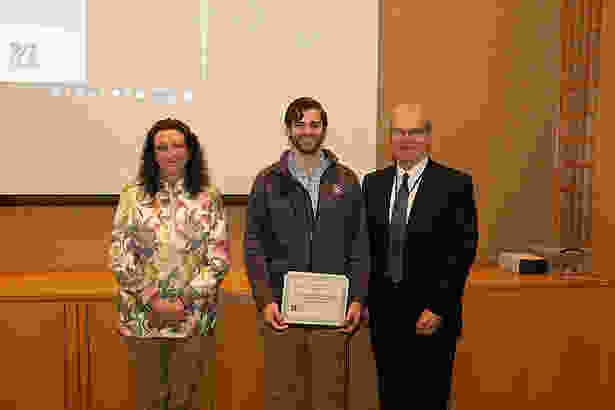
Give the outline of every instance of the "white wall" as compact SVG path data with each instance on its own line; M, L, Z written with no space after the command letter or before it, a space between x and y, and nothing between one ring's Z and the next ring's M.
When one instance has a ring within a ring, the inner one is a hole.
M300 96L313 96L322 102L329 114L329 135L326 144L360 175L376 167L378 0L346 1L312 0L209 1L209 26L199 24L200 0L182 0L184 6L160 0L107 1L88 3L88 87L104 89L104 96L50 96L47 89L0 87L0 104L3 108L3 139L6 152L0 164L0 173L5 176L0 188L2 194L97 194L119 193L122 184L135 174L146 130L159 118L173 116L188 123L201 139L215 184L226 194L247 194L256 172L278 158L288 141L283 133L282 116L289 102ZM151 88L177 88L177 104L152 104ZM208 37L207 80L201 80L200 38L204 29ZM139 103L134 96L112 96L111 91L115 86L145 89L144 100ZM188 104L183 101L183 88L192 89L192 102Z

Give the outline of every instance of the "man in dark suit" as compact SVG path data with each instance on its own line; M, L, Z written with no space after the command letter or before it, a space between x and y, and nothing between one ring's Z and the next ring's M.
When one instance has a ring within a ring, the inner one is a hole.
M477 241L476 210L471 176L437 163L429 157L431 142L431 121L425 120L421 105L400 105L393 112L391 141L396 165L367 174L363 181L363 191L366 204L370 242L371 264L368 301L370 333L377 366L380 400L384 410L401 409L446 410L451 388L453 362L456 350L456 341L461 329L461 300L466 279L476 254Z

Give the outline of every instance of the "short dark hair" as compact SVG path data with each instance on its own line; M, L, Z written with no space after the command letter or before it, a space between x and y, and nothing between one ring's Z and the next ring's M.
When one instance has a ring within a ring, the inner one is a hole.
M145 192L153 195L160 190L160 169L155 159L154 144L154 137L159 131L168 130L176 130L183 134L185 143L188 149L190 157L185 166L184 185L186 190L192 194L203 192L210 183L208 168L198 138L190 129L188 125L176 119L167 118L158 121L151 127L147 133L143 148L143 152L137 180L137 184L144 187Z
M327 114L322 105L314 99L309 97L301 97L294 100L288 107L285 116L284 121L287 129L291 128L294 122L302 120L304 116L304 112L310 110L316 110L320 111L323 131L327 129L328 123Z

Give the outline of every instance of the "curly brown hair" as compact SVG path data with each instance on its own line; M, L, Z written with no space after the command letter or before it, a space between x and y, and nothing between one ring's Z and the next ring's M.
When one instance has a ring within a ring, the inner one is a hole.
M291 102L287 109L284 119L285 124L287 129L290 129L295 121L303 120L304 112L310 110L315 110L320 111L323 131L326 131L328 124L328 118L327 113L320 102L310 97L300 97Z
M137 184L144 187L145 193L154 194L160 190L160 168L155 158L154 145L154 137L159 131L168 130L176 130L184 135L190 158L185 165L185 170L184 183L186 191L195 194L205 191L210 184L209 172L198 137L191 131L188 125L183 122L176 119L168 118L157 121L149 130L144 143L140 165L137 180Z

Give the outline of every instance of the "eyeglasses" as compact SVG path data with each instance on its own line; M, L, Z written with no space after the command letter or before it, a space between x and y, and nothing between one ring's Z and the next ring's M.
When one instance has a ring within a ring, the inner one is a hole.
M392 128L391 131L394 136L406 135L411 136L424 136L428 135L427 129L421 128L402 129L398 128Z
M186 144L182 143L180 144L174 144L170 146L166 144L155 145L155 150L165 152L169 150L169 146L170 147L173 149L177 150L186 148Z

